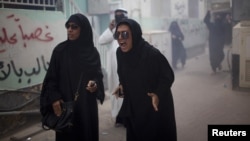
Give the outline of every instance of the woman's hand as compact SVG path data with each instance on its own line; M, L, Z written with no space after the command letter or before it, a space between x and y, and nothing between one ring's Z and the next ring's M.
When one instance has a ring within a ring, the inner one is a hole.
M114 19L110 22L109 27L109 28L111 31L112 33L112 31L115 27L116 25L115 24L115 20Z
M152 104L155 111L158 111L159 100L158 96L154 93L148 93L148 97L149 95L152 99Z
M91 80L90 80L87 85L86 89L90 92L92 93L96 91L97 89L97 85L95 81Z
M113 93L113 95L115 95L117 99L118 97L123 98L124 97L123 86L121 85L119 85Z
M62 113L61 102L64 102L62 100L58 100L54 102L53 103L52 105L55 115L59 117Z

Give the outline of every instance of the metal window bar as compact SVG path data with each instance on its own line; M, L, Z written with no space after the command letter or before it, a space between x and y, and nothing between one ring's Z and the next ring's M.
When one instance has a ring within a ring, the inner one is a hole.
M1 3L15 4L19 4L32 5L40 5L42 4L48 6L54 6L57 0L0 0Z
M42 8L43 10L52 9L57 10L57 8L56 4L57 0L0 0L1 8L9 8L26 9L31 9L33 10L37 8Z

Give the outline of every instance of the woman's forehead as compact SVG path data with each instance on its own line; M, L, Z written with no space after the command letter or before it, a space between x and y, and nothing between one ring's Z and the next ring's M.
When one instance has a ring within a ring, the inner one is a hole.
M120 26L119 24L117 31L126 31L130 30L129 26L125 24L121 24Z
M68 24L72 24L79 25L74 22L68 22Z

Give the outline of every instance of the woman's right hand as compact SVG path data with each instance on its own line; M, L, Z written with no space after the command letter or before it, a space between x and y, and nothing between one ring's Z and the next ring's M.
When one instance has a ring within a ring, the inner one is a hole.
M53 103L52 105L55 115L59 117L62 113L62 111L61 104L62 100L58 100L54 102Z
M119 85L113 93L113 95L115 95L117 99L118 97L123 98L124 97L123 86L121 85Z

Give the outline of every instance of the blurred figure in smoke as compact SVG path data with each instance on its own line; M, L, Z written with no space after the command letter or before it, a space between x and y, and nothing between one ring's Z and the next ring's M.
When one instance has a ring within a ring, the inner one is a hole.
M206 24L209 31L209 55L210 63L213 73L211 74L215 74L217 70L217 69L221 70L221 64L224 58L224 53L223 51L225 39L225 29L222 17L219 13L215 13L214 20L213 24L210 20L211 18L211 13L212 12L208 11L204 19L204 23Z
M117 70L116 51L116 50L118 47L119 46L116 40L114 40L113 35L117 23L119 23L122 19L127 18L127 10L122 8L119 8L114 11L114 18L110 23L108 28L100 35L99 39L99 43L102 45L110 45L106 47L109 47L107 53L107 70L108 90L108 94L110 95L111 103L111 113L113 118L115 118L115 126L117 127L123 124L123 119L121 119L118 115L118 113L121 107L123 100L123 98L122 97L116 98L115 94L114 96L113 94L119 84L118 79Z
M178 21L173 21L170 25L169 30L171 34L172 48L172 65L173 69L177 69L177 65L179 58L180 60L182 65L182 69L183 68L186 62L186 51L183 45L182 41L184 40L184 36L177 22Z

